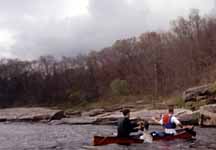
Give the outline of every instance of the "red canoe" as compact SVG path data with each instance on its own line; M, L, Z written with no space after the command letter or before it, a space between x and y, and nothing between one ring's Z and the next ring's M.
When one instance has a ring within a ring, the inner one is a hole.
M144 141L144 140L132 138L122 138L114 136L110 136L104 137L106 136L94 136L93 143L94 146L98 146L110 144L114 144L127 145L134 144L143 143Z
M129 138L122 138L115 136L94 136L93 143L94 146L98 146L110 144L131 145L129 144L139 144L144 142L145 141L141 139ZM193 129L193 128L189 129L183 129L177 130L177 134L176 135L172 135L158 136L160 135L153 136L153 141L163 140L167 141L167 140L184 139L186 140L191 139L194 137L195 137L196 133Z
M163 140L166 141L178 139L184 139L186 140L191 139L196 136L196 132L193 130L193 126L192 128L188 129L190 128L176 130L177 134L176 135L172 135L158 136L153 136L153 141Z

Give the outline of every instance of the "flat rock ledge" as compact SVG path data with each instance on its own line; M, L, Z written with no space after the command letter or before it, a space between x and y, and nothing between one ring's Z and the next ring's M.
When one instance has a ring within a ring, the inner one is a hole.
M64 112L64 111L56 109L43 108L39 107L36 107L32 108L16 108L0 109L0 120L1 122L6 121L12 121L10 122L17 121L15 122L24 121L29 121L34 122L43 121L58 120L64 117L65 117Z
M39 107L35 107L33 108L18 108L0 109L0 121L3 122L7 121L10 122L40 122L47 123L51 125L69 124L70 125L116 125L118 121L122 116L121 112L118 110L113 111L113 112L100 109L94 110L90 112L80 113L77 115L66 116L64 111L56 109L43 108ZM186 109L175 109L175 116L185 125L197 125L211 127L216 127L216 104L211 105L206 105L202 107L197 111L193 111ZM161 115L167 112L167 109L155 110L151 110L143 109L141 110L133 110L131 113L131 119L133 120L142 119L148 121L152 125L156 125L151 118L154 117L159 119Z
M140 118L141 119L148 121L149 123L153 125L158 125L154 122L153 122L151 118L154 117L159 119L161 115L167 112L168 111L164 109L162 110L140 110L132 112L131 113L131 118L132 120L136 120ZM189 110L185 109L176 109L175 112L175 116L179 118L182 123L186 125L189 124L199 125L198 124L198 122L199 114L195 114L198 112L193 112ZM96 119L94 122L94 124L104 125L111 124L117 124L118 119L122 117L122 116L121 112L117 111L119 112L107 113L96 116L95 115Z
M97 125L116 125L118 121L122 116L121 112L117 111L113 112L108 112L100 113L97 115L91 115L87 116L88 113L83 113L86 115L78 117L76 116L68 118L63 118L60 120L54 120L50 122L50 124L55 125L65 124L76 125L84 125L88 124ZM156 125L152 120L152 119L150 118L155 117L159 119L160 115L165 113L168 111L166 110L139 110L131 112L131 119L135 121L136 120L140 118L141 119L148 121L150 124L155 125ZM175 111L176 116L181 120L183 124L189 124L198 125L198 122L199 114L195 114L198 112L193 112L189 110L185 109L176 109Z

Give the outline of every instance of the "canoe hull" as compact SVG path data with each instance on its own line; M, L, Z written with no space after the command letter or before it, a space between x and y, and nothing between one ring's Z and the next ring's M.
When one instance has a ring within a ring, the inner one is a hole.
M105 137L103 136L94 136L93 143L94 146L98 146L110 144L114 144L127 145L142 143L144 142L144 140L132 138L122 138L114 136Z
M110 144L131 145L129 144L139 144L144 142L144 140L132 138L122 138L115 136L94 136L93 143L94 146L98 146ZM178 139L182 139L187 140L191 139L196 136L196 132L195 132L192 127L191 129L183 129L177 130L177 135L173 135L157 136L152 136L153 140L153 141L157 141L162 140L166 141Z
M182 132L176 134L178 135L167 135L162 137L156 136L154 137L153 135L153 141L160 141L158 140L168 141L177 139L181 139L188 140L193 138L194 136L195 135L188 132L184 131Z

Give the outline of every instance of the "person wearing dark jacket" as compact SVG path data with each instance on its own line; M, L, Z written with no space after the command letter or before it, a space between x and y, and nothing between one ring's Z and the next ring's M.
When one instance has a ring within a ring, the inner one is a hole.
M130 137L130 133L135 132L137 132L139 130L138 125L137 123L132 123L130 120L130 111L129 109L125 109L120 112L122 112L124 117L119 120L118 125L117 132L118 130L118 137Z

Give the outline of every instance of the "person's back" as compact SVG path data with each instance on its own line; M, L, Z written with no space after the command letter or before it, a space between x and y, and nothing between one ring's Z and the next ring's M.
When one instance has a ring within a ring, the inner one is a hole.
M122 112L124 116L124 117L119 120L118 125L117 131L118 133L118 137L129 137L131 132L135 132L139 130L137 129L135 129L135 128L137 124L132 124L129 118L130 118L130 110L128 109L123 110Z
M176 134L176 130L175 129L177 125L181 127L181 128L183 127L179 120L174 116L174 109L173 105L169 105L168 113L163 115L161 119L159 120L161 121L157 121L154 117L153 120L156 122L158 122L164 127L166 135L167 134Z
M176 117L171 113L170 113L168 114L163 115L162 120L161 118L160 122L163 126L165 130L165 133L170 134L176 134L176 129L175 131L176 125L179 125L180 123Z
M129 118L123 117L125 118L121 118L118 123L118 128L117 129L119 138L120 137L129 137L131 130L131 126Z

